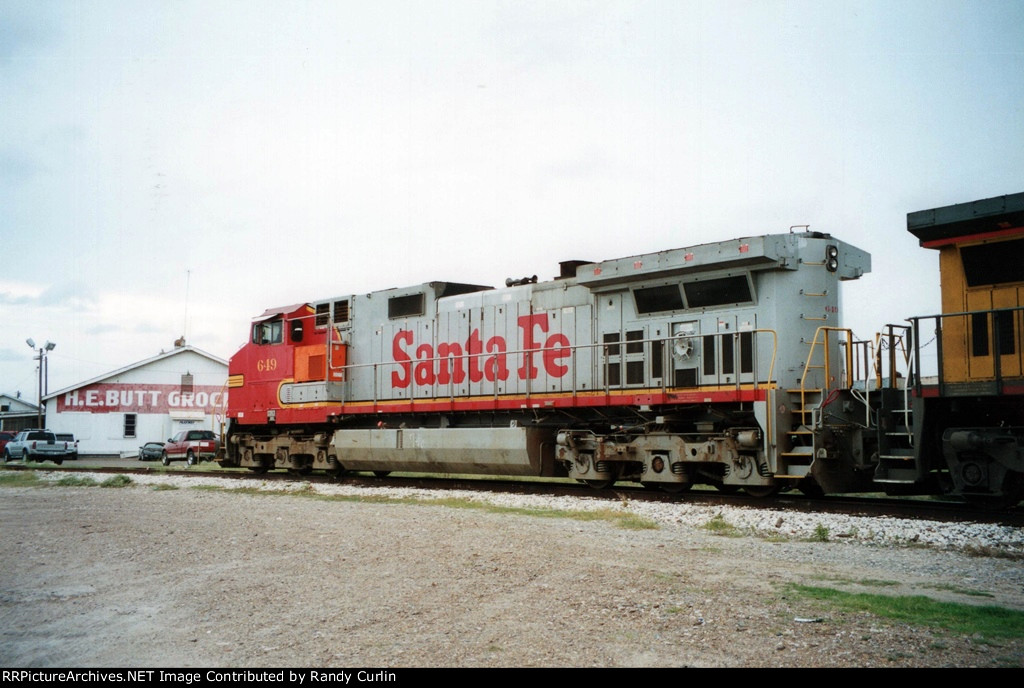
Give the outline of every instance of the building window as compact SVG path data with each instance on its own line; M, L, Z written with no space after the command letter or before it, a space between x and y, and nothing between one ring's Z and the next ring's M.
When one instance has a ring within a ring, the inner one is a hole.
M190 373L186 373L181 376L181 390L180 390L182 394L190 394L193 392L194 382L193 377Z
M136 426L137 414L124 414L124 438L136 438Z

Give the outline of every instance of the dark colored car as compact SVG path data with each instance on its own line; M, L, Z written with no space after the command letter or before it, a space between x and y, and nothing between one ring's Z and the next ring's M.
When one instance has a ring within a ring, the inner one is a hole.
M140 461L155 460L161 460L164 446L164 442L148 442L139 448L139 454L138 458Z

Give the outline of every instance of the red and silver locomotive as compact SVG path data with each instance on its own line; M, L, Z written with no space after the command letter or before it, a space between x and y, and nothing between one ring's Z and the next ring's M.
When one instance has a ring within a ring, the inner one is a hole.
M863 409L836 400L849 394L854 358L849 333L840 328L839 283L870 271L869 254L821 232L790 233L745 238L600 262L563 261L558 278L508 280L502 289L440 281L271 309L254 320L250 341L229 361L229 426L224 463L259 469L390 471L568 476L600 487L624 479L681 491L698 482L760 495L791 486L814 491L845 491L869 486L874 465Z
M624 479L677 492L699 483L761 496L792 487L809 493L884 490L891 493L948 493L990 506L1013 505L1024 496L1024 193L908 214L908 230L940 255L943 313L888 328L872 342L857 342L840 324L839 284L870 271L869 255L824 233L806 232L751 237L601 262L564 261L558 278L508 280L503 288L436 282L273 309L254 320L250 341L229 361L229 429L221 462L257 470L410 472L566 476L600 487ZM935 342L937 375L922 375L922 353Z

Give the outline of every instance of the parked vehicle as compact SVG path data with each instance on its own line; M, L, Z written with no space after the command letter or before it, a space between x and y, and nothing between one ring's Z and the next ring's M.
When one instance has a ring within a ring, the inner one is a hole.
M4 431L0 431L0 456L9 441L14 439L16 433L12 432Z
M162 462L166 467L171 461L184 459L188 465L193 465L202 460L213 460L217 454L219 442L214 432L207 430L186 430L178 433L173 437L169 438L163 449L161 456Z
M66 457L68 450L68 443L64 441L58 442L55 434L47 430L32 429L19 432L5 447L3 456L5 461L17 460L41 462L47 460L52 460L55 464L60 465Z
M67 445L67 449L65 458L69 460L78 460L78 440L74 437L73 433L56 433L56 440L59 442L65 442Z
M140 447L138 459L141 461L154 460L160 460L162 457L165 444L162 442L148 442Z

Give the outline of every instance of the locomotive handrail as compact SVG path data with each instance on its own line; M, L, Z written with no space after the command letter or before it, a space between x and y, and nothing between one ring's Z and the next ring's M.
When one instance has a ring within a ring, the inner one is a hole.
M848 341L852 340L852 331L848 328L822 326L817 328L804 367L800 382L800 409L807 409L807 378L811 369L822 369L821 400L817 409L824 407L827 398L824 392L843 388L851 388L850 372L853 368L853 346L845 346L845 371L840 379L840 384L834 386L830 383L833 379L830 340L829 332L837 332L846 333ZM816 349L820 338L823 349L823 361L821 365L813 364ZM812 412L812 425L817 423L816 417Z
M1005 377L1003 371L1004 357L1016 356L1017 372L1009 377L1018 378L1024 376L1024 340L1019 322L1024 315L1017 316L1013 314L1024 313L1024 306L1017 306L937 314L909 318L913 342L913 356L917 373L914 383L915 392L920 395L923 391L921 330L922 321L933 321L937 356L937 384L940 394L946 394L949 383L945 371L943 321L957 318L964 323L964 331L958 349L965 359L972 356L971 347L975 346L972 340L974 333L970 330L976 326L967 319L976 316L986 316L980 331L984 335L986 348L991 343L991 351L983 356L992 359L992 372L991 381L995 395L1003 394ZM1011 351L1003 352L1004 337L1008 334ZM992 317L1001 313L1009 313L1009 323L1003 322L1001 317ZM971 375L973 380L988 376ZM990 323L992 328L990 341L988 328ZM1002 330L1008 326L1008 333Z
M885 368L882 355L884 349L889 350L886 359L888 366L888 386L893 389L899 388L898 381L900 377L899 369L897 362L896 352L901 351L903 355L903 362L906 366L907 374L905 387L910 384L915 368L912 361L911 352L915 338L909 325L887 324L882 332L876 333L876 347L874 361L874 368L877 388L882 388L885 384ZM904 334L898 334L901 329Z
M874 367L873 362L875 358L875 343L870 340L854 340L852 341L840 340L840 346L848 346L852 348L853 354L852 358L854 369L848 373L847 378L852 384L864 381L866 390L868 388L867 383L869 379L869 371L874 372Z

